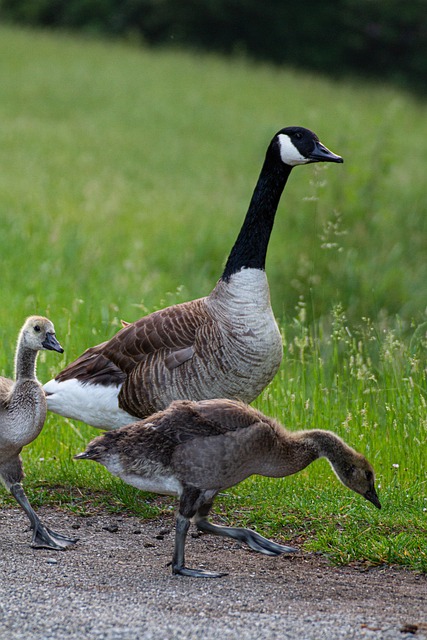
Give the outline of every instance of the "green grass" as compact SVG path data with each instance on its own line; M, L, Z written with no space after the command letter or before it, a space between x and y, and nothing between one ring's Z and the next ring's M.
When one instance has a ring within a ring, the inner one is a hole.
M2 264L0 322L0 374L12 376L15 339L26 315L40 313L51 316L66 353L42 353L37 372L44 382L87 347L113 335L123 318L130 321L158 307L209 293L242 223L269 139L282 126L299 123L317 131L323 142L346 159L343 166L298 167L291 176L272 236L267 263L273 306L284 330L285 356L280 373L255 404L293 429L322 427L336 431L371 460L377 472L382 511L340 486L326 462L320 460L298 475L281 481L253 477L218 499L215 517L246 524L306 549L326 552L334 562L396 563L427 571L427 446L425 305L427 290L425 177L427 125L426 106L395 90L367 84L335 83L316 76L211 56L193 56L177 51L150 51L130 46L1 27L0 32L0 259ZM98 465L71 460L98 431L85 425L49 415L42 435L24 451L27 491L34 505L53 504L84 514L96 509L125 510L147 517L173 509L174 500L142 494L113 478ZM13 503L2 490L0 505Z

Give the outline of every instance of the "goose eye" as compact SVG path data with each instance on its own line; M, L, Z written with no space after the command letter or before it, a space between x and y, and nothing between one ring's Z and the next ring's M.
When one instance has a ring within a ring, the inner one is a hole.
M34 328L34 329L36 332L40 332L41 330L41 329L39 325L35 325Z
M303 138L303 134L300 132L296 132L294 136L295 138L299 140Z

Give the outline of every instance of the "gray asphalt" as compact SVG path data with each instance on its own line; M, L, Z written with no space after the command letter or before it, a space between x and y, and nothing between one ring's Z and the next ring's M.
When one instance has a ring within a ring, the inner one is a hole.
M60 640L93 638L97 640L233 639L331 640L371 638L381 640L423 639L427 637L427 577L396 568L367 569L362 567L333 568L323 557L300 554L270 558L251 552L230 541L210 536L189 537L187 548L187 565L230 572L222 579L201 579L172 576L169 565L173 546L173 520L168 518L146 523L132 517L118 518L105 513L83 518L45 508L39 512L46 524L55 530L81 537L76 546L65 552L30 549L30 537L25 516L17 509L0 510L0 638L6 640Z

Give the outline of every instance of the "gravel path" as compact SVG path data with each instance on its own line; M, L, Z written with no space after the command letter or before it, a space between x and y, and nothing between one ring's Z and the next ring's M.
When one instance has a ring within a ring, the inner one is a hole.
M76 546L64 553L30 549L26 516L18 509L0 510L0 638L6 640L56 640L79 639L110 640L225 639L338 640L427 638L427 577L396 568L332 568L323 557L303 554L273 558L259 555L230 541L205 535L188 538L186 563L190 566L229 571L229 575L220 579L199 579L174 576L166 565L171 558L173 543L173 520L169 519L142 522L133 517L116 517L104 514L82 518L50 509L40 509L39 514L47 525L55 530L81 537Z

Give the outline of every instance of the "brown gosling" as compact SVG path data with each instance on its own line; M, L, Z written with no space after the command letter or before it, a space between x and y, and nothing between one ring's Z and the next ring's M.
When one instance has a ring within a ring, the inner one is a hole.
M199 530L245 542L251 549L269 555L277 555L297 550L268 540L250 529L219 526L210 523L207 518L215 497L221 491L235 485L254 474L272 477L283 477L299 472L321 456L327 458L340 481L346 486L381 508L374 484L375 477L373 468L363 455L355 451L333 432L321 430L289 432L277 421L238 401L223 399L196 401L175 401L168 408L145 419L95 438L87 447L86 451L75 456L76 459L92 459L102 464L112 473L127 483L145 491L179 496L179 509L176 521L175 547L172 562L173 574L197 577L219 577L226 574L185 567L184 550L186 537L192 518Z
M61 550L77 541L54 532L44 526L30 504L21 483L24 477L22 462L20 455L22 448L35 440L42 430L46 418L47 406L44 391L36 376L36 362L39 350L54 350L62 354L63 350L55 335L54 325L49 319L39 316L31 316L26 321L19 334L15 356L15 381L0 376L0 479L26 513L30 521L33 532L31 547Z

